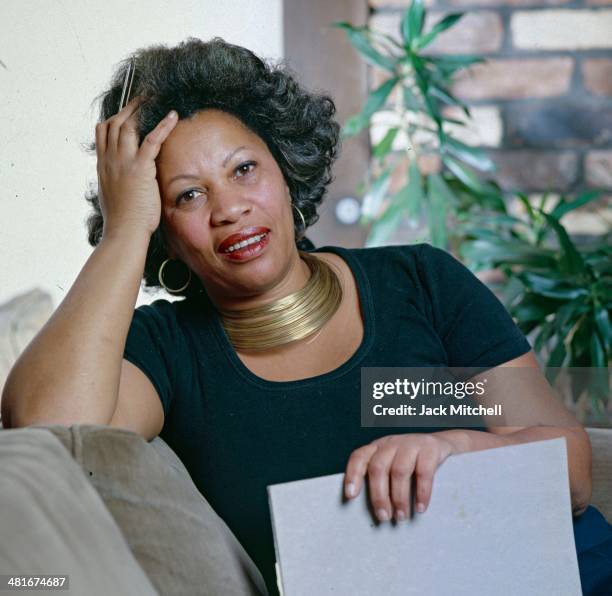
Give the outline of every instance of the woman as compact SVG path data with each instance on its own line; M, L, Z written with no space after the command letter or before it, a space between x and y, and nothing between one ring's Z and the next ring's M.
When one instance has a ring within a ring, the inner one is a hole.
M354 498L368 482L373 509L381 522L407 518L410 478L416 474L416 511L426 512L436 468L451 454L554 437L567 438L573 514L585 512L590 498L590 444L581 426L507 428L484 430L422 429L417 433L392 433L383 428L361 428L359 419L360 366L538 366L527 342L493 294L453 257L429 245L346 250L334 246L299 252L298 244L306 228L317 220L316 210L331 179L331 166L337 154L339 130L331 98L305 92L285 69L266 65L248 50L215 39L206 43L192 38L175 48L153 47L136 52L135 98L115 115L125 70L122 66L103 98L101 119L96 128L99 194L88 197L95 210L89 221L89 239L95 249L63 303L14 368L6 387L5 413L11 427L37 423L101 423L131 429L150 439L160 434L184 462L199 489L240 540L263 573L272 594L275 590L273 545L265 487L270 484L345 471L346 498ZM158 301L133 311L143 272L146 284L187 297L179 302ZM541 400L535 386L529 399Z

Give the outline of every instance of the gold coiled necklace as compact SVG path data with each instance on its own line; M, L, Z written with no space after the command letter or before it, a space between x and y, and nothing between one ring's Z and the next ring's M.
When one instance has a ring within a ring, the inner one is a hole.
M337 275L326 262L303 251L298 251L300 256L307 264L311 272L311 276L305 286L300 290L266 305L244 310L226 310L218 309L223 326L233 346L238 349L249 350L263 350L272 348L302 339L319 330L334 314L339 308L342 298L342 287Z

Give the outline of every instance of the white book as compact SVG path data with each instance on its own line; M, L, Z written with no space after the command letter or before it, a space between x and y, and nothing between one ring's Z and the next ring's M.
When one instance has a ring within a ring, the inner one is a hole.
M427 511L404 522L377 523L371 512L364 485L358 497L348 502L343 501L343 474L339 474L268 486L268 493L275 543L279 586L284 596L406 596L471 596L486 595L505 596L582 595L573 532L565 438L559 438L450 456L438 469L435 475L431 501Z

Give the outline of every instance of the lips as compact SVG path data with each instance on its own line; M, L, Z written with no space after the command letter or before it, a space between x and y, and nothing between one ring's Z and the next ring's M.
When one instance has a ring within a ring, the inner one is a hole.
M225 238L218 246L217 251L223 253L231 246L236 243L243 241L260 234L268 233L270 230L265 227L248 227L240 231Z

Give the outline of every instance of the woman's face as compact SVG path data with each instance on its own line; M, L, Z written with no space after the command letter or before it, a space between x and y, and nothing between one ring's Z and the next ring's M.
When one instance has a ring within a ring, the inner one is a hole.
M299 258L295 244L292 211L289 190L279 167L264 141L233 116L220 110L206 109L178 123L163 144L157 159L157 174L162 200L162 219L168 241L170 256L182 260L199 277L213 299L255 296L269 292L283 281ZM261 240L245 249L228 252L229 246L240 240L240 236L232 238L234 234L242 235L244 239L266 233Z

